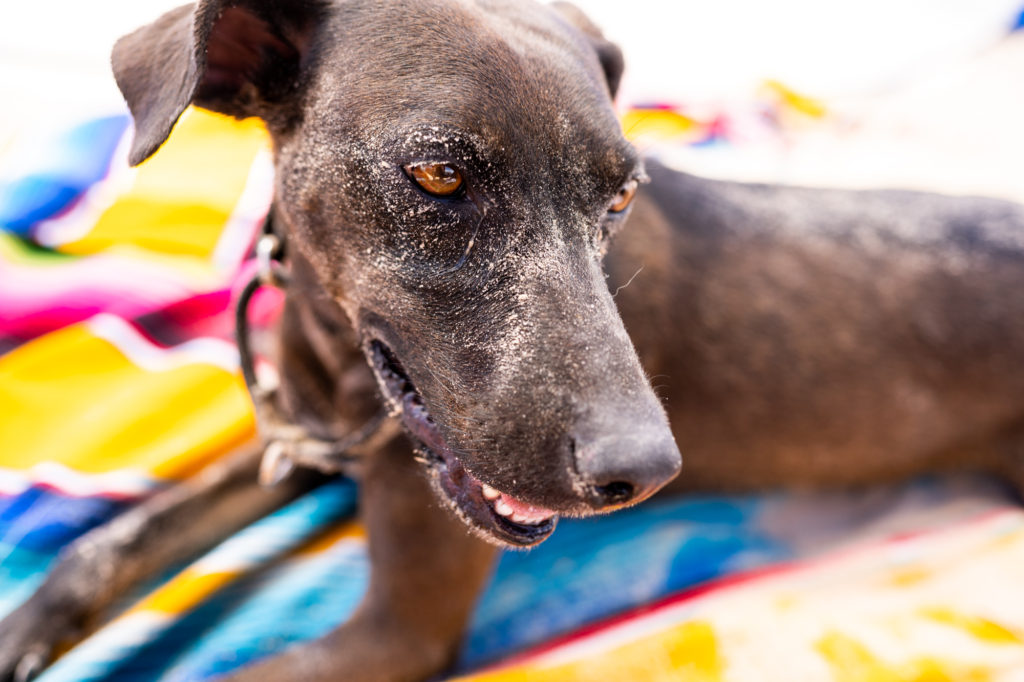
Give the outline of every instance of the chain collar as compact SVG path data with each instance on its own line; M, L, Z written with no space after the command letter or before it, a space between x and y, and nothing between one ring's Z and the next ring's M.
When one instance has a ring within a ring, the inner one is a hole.
M313 468L329 473L339 473L345 465L359 460L360 456L349 451L364 443L377 433L388 415L384 408L357 430L340 439L332 440L313 436L306 428L289 422L282 414L277 403L276 387L261 384L255 372L255 360L250 343L250 329L248 319L248 310L255 292L263 286L273 286L285 290L289 282L288 273L283 262L285 255L285 240L274 230L272 206L266 218L256 245L257 271L243 289L236 304L235 315L236 337L243 377L254 405L258 432L264 444L264 452L260 469L260 483L266 485L273 485L288 476L296 465Z

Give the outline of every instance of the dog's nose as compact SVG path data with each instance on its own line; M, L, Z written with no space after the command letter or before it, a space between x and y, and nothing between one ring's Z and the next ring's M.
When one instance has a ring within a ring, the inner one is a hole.
M660 428L634 428L617 434L587 438L582 432L573 436L575 462L584 497L588 505L598 510L613 508L648 497L677 475L681 467L681 455L667 426Z

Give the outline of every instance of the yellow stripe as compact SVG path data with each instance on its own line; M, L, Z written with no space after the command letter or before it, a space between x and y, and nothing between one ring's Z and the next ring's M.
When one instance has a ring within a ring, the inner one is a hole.
M339 542L347 540L360 540L365 542L366 534L364 527L360 524L355 522L348 522L330 528L322 534L317 536L294 552L294 556L300 557L319 554L330 549Z
M240 574L235 572L198 573L190 569L186 569L171 581L156 590L132 607L129 613L144 611L173 615L185 613L204 601L222 587L238 578Z
M1013 632L999 624L981 617L968 615L943 607L926 607L919 610L921 616L939 623L959 629L976 638L985 642L995 644L1021 644L1022 640Z
M61 251L72 253L89 253L102 250L112 245L129 243L165 253L185 253L206 257L212 253L223 229L242 192L255 156L268 146L268 138L263 124L255 118L240 122L225 116L197 109L191 109L183 115L166 144L154 156L138 167L131 188L103 213L89 233L80 239L59 247Z
M193 609L223 587L237 579L242 575L241 571L202 572L194 567L189 567L155 590L133 606L128 613L145 611L171 615L179 615ZM301 547L289 553L290 559L299 559L328 549L338 542L365 536L362 527L355 523L346 523L337 527L333 527L319 537L306 543Z
M986 682L992 678L990 669L929 657L913 658L903 662L893 663L884 661L872 654L866 646L852 638L839 632L831 631L817 642L816 648L829 664L836 682Z
M716 637L710 624L702 622L689 622L654 635L596 655L588 653L585 658L573 662L545 667L538 664L527 664L461 679L465 682L599 682L641 680L645 682L721 682L723 666Z
M650 109L634 109L627 112L622 116L621 123L625 135L629 140L654 139L664 141L676 141L681 142L694 141L701 138L705 133L704 127L696 121L672 110Z
M148 372L134 365L113 345L93 335L80 324L47 335L16 349L0 359L0 467L24 470L44 461L59 462L85 474L129 467L140 469L159 477L183 478L215 457L242 444L253 436L254 426L249 400L239 375L205 363L190 364L162 372Z
M827 109L821 102L796 92L792 90L777 80L769 80L764 83L765 90L774 95L789 108L812 118L822 118L827 114Z

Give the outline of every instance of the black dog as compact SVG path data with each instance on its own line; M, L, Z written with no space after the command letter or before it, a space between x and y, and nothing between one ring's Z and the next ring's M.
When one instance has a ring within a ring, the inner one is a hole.
M572 6L527 3L207 0L171 13L117 43L114 72L136 120L133 164L154 153L190 102L236 116L261 116L272 134L277 169L274 220L286 240L290 280L277 357L282 379L273 410L303 433L331 442L360 427L384 402L400 417L407 439L386 430L361 448L362 506L373 567L370 591L357 614L335 633L240 673L245 680L412 680L425 678L448 665L497 545L529 546L551 534L558 516L602 513L646 498L675 475L681 463L666 416L643 371L660 377L674 432L689 456L679 487L733 489L772 485L859 484L945 467L995 469L1021 484L1024 427L1024 210L1008 203L904 193L829 192L710 182L643 162L621 133L610 104L623 68L620 53ZM269 492L255 489L256 453L223 464L75 542L38 593L0 625L0 679L27 678L128 583L238 527L314 483L302 472ZM602 264L607 245L631 211L631 223L606 261L613 297ZM633 205L634 191L649 175L651 184Z

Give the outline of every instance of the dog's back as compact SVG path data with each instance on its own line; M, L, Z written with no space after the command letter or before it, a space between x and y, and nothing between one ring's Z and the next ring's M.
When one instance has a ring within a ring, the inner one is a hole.
M1024 207L1003 201L899 191L842 191L741 184L700 179L648 162L652 182L638 202L630 224L610 253L611 285L628 328L654 384L660 387L684 456L686 473L677 483L683 487L742 488L767 485L847 484L888 479L945 466L999 469L1024 416Z

